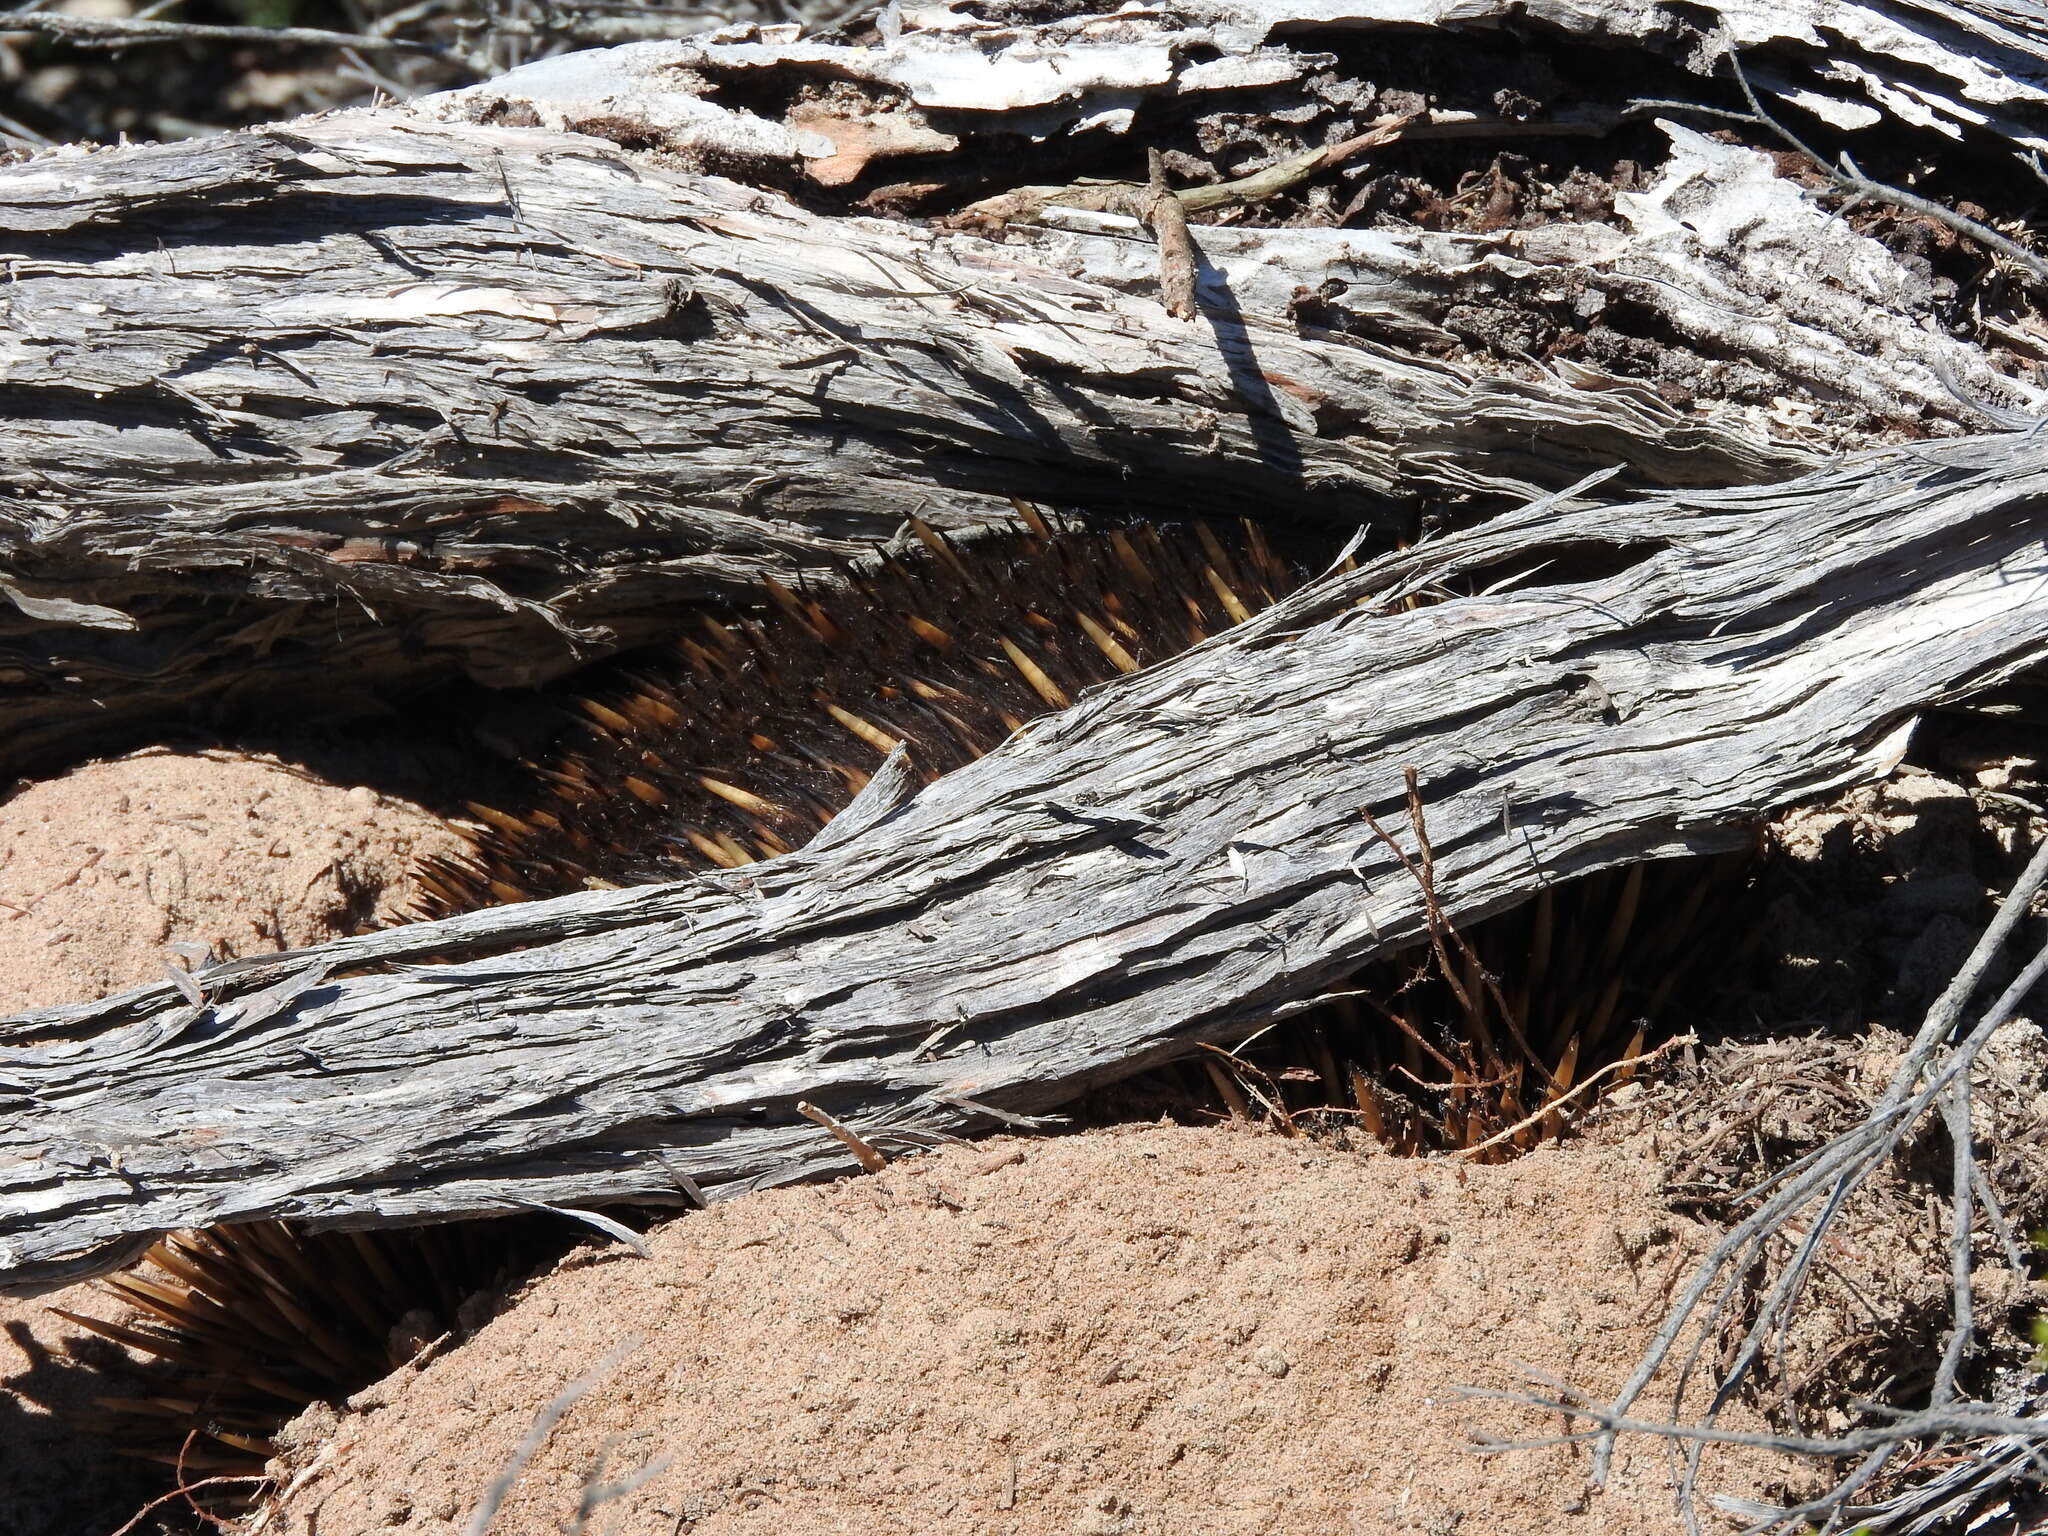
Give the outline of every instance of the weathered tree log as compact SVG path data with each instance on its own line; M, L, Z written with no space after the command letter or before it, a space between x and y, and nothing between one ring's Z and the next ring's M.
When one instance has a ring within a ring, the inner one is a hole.
M732 873L473 914L204 972L197 1006L166 986L0 1025L0 1285L34 1289L115 1267L164 1230L276 1215L365 1225L500 1211L511 1203L673 1198L691 1183L713 1197L840 1166L845 1152L793 1109L808 1098L878 1142L983 1128L1286 1011L1424 930L1421 892L1360 816L1369 810L1403 842L1403 769L1419 769L1442 909L1467 921L1582 871L1724 844L1758 813L1886 770L1915 712L2048 655L2048 436L2017 434L1866 454L1779 487L1560 504L1552 500L1315 584L1248 624L1026 730L990 757L912 795L908 773L885 776L806 851ZM1389 600L1447 582L1476 592L1408 612Z
M1141 170L1146 137L1239 135L1249 117L1299 138L1264 155L1335 145L1405 94L1397 67L1368 82L1350 49L1420 47L1413 5L1209 0L1174 10L1005 26L946 9L901 16L861 44L802 42L773 30L560 58L445 98L191 144L44 154L0 171L5 416L0 421L0 775L69 760L166 719L207 718L295 697L315 678L328 711L373 707L396 687L460 673L495 685L531 682L653 633L680 600L735 593L766 565L818 570L920 510L940 521L982 518L1015 493L1095 512L1185 511L1192 482L1211 512L1384 524L1437 497L1503 507L1606 466L1649 488L1768 482L1876 431L1951 431L1974 418L1946 381L1995 406L2028 407L2036 393L1940 330L1938 284L1824 212L1764 157L1674 127L1663 179L1603 221L1462 237L1332 229L1204 230L1203 318L1186 326L1158 306L1147 245L1108 217L1069 230L957 228L851 216L902 164L942 185L1050 183L1090 153ZM1633 47L1641 72L1579 69L1612 95L1559 105L1500 91L1476 65L1466 96L1413 125L1415 136L1598 135L1644 119L1647 88L1733 101L1724 61L1739 46L1766 93L1850 135L1906 134L1994 155L2039 142L2043 42L1992 7L1837 3L1811 15L1729 5L1719 32L1647 5L1520 5L1447 6L1433 19L1477 59L1504 26L1531 26L1530 47ZM1755 402L1677 404L1592 366L1518 356L1515 320L1540 303L1637 318L1643 344L1697 346L1707 386L1748 370ZM1469 356L1418 355L1480 336Z

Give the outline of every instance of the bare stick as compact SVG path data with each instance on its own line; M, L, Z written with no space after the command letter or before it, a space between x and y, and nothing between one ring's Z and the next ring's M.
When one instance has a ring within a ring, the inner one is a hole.
M277 28L187 23L135 18L118 19L49 12L0 12L0 31L43 33L83 44L113 45L170 41L261 42L292 46L351 48L364 52L401 52L450 57L438 43L300 27Z
M1855 200L1871 198L1932 219L2026 268L2037 279L2048 282L2048 262L1994 229L1931 200L1867 177L1845 151L1839 167L1829 162L1766 111L1755 92L1732 44L1728 52L1731 69L1758 123L1767 127L1804 156ZM1715 116L1729 115L1715 110Z
M1158 241L1162 303L1176 319L1191 320L1196 316L1196 287L1197 253L1188 225L1185 205L1171 192L1166 179L1163 156L1157 148L1148 149L1149 185L1142 218Z
M880 1172L888 1161L882 1153L846 1126L818 1107L805 1101L799 1101L795 1107L797 1112L825 1129L847 1147L866 1172Z
M1489 1453L1585 1443L1622 1433L1641 1433L1685 1441L1753 1447L1819 1457L1839 1457L1870 1452L1901 1440L1940 1435L1996 1435L2048 1442L2048 1419L2001 1414L1967 1404L1902 1413L1887 1424L1849 1432L1837 1437L1817 1437L1680 1425L1631 1418L1583 1402L1569 1394L1547 1395L1498 1389L1459 1388L1460 1395L1514 1402L1593 1422L1596 1428L1532 1440L1483 1440L1476 1448Z
M1318 174L1349 161L1366 150L1395 143L1422 121L1422 113L1379 118L1365 132L1339 143L1290 156L1265 169L1231 181L1174 190L1170 194L1188 213L1209 212L1260 202L1298 186ZM1028 223L1038 221L1049 206L1124 213L1144 219L1143 208L1152 194L1151 185L1086 180L1063 186L1025 186L969 205L962 213Z
M1967 1355L1970 1330L1970 1237L1979 1175L1974 1170L1967 1112L1957 1108L1956 1095L1968 1096L1969 1068L1990 1034L2006 1022L2048 969L2048 947L2041 950L1961 1041L1948 1045L1963 1010L2048 877L2048 840L2043 841L1961 970L1934 1005L1882 1097L1862 1122L1801 1162L1796 1175L1765 1182L1775 1191L1701 1262L1636 1370L1608 1409L1586 1412L1604 1427L1589 1435L1596 1447L1592 1476L1596 1482L1606 1477L1615 1432L1636 1426L1627 1410L1662 1369L1711 1289L1719 1290L1681 1375L1677 1399L1684 1398L1684 1378L1713 1334L1740 1277L1763 1253L1763 1244L1812 1201L1821 1202L1794 1257L1780 1269L1705 1415L1708 1426L1755 1363L1766 1339L1783 1329L1820 1245L1847 1200L1931 1108L1944 1113L1956 1144L1951 1269L1955 1330L1946 1349L1927 1414L1948 1411L1957 1371ZM1890 1450L1927 1431L1927 1415L1907 1414L1880 1431L1832 1442L1825 1454L1877 1453L1804 1511L1836 1510L1879 1469ZM1721 1432L1670 1423L1654 1432L1700 1444L1723 1438ZM1684 1486L1689 1504L1698 1457L1690 1456ZM2002 1426L1986 1432L2013 1433Z

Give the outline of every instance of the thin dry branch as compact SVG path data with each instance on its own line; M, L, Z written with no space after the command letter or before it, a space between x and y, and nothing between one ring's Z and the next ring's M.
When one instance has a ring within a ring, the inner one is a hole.
M115 47L159 42L251 42L287 46L345 48L367 53L411 53L451 59L454 55L443 44L370 33L345 33L315 28L245 26L190 23L153 19L92 16L50 11L15 11L0 13L0 32L37 32L82 45Z
M1846 150L1838 166L1827 160L1764 108L1741 61L1740 51L1730 44L1727 55L1732 73L1750 107L1752 122L1769 130L1804 156L1841 191L1851 196L1841 212L1868 198L1929 218L2019 265L2039 281L2048 282L2048 261L1995 229L1944 204L1866 176ZM1714 115L1741 119L1739 114L1718 113Z
M1816 1517L1834 1524L1897 1451L1930 1435L2007 1436L2023 1447L2048 1440L2048 1421L1999 1414L1989 1406L1954 1402L1957 1372L1973 1348L1971 1284L1977 1178L1967 1112L1971 1065L1994 1031L2009 1021L2048 971L2048 946L2039 951L1964 1036L1953 1038L1964 1012L2048 878L2048 840L2043 841L1967 960L1930 1011L1879 1101L1861 1122L1747 1193L1764 1202L1720 1241L1689 1277L1646 1354L1611 1403L1595 1409L1580 1399L1516 1394L1518 1400L1593 1421L1597 1430L1563 1438L1593 1442L1592 1482L1604 1483L1618 1432L1641 1432L1688 1444L1683 1494L1691 1520L1701 1447L1709 1443L1753 1444L1820 1456L1864 1458L1823 1494L1795 1508L1769 1511L1753 1530L1795 1530ZM1828 1439L1719 1430L1714 1421L1748 1377L1771 1339L1787 1330L1815 1257L1847 1202L1930 1112L1944 1117L1954 1137L1951 1254L1953 1327L1925 1410L1891 1413L1884 1425ZM1721 1335L1723 1320L1760 1265L1771 1279L1754 1303L1754 1316L1729 1363L1719 1371L1712 1400L1698 1423L1683 1418L1689 1381L1703 1355ZM1672 1417L1656 1421L1629 1417L1631 1407L1665 1371L1688 1335L1693 1339L1674 1381ZM1773 1259L1778 1243L1802 1217L1807 1224L1788 1261ZM2026 1472L2029 1458L2016 1455L2006 1467L2009 1477Z
M1169 314L1182 321L1196 318L1196 275L1198 256L1188 225L1185 207L1168 186L1163 155L1155 148L1148 151L1149 182L1144 203L1144 218L1159 244L1161 298Z

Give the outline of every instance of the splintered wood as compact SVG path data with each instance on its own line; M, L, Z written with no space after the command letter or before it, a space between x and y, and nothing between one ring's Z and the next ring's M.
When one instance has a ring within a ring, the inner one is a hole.
M769 569L821 579L916 508L952 527L999 515L1012 492L1095 512L1211 512L1402 527L1430 497L1503 508L1611 464L1637 487L1722 486L1784 479L1877 423L1976 424L1974 401L2011 412L2039 399L1946 327L1955 300L1924 267L1857 233L1759 148L1710 141L1683 101L1638 102L1651 77L1711 112L1737 49L1776 110L1949 146L1966 139L1992 160L2040 147L2044 44L1989 5L1926 10L1894 0L1691 8L1683 25L1648 0L1283 5L1204 0L1162 11L1068 9L1036 24L915 7L863 42L771 32L565 54L462 92L187 143L51 150L0 168L9 410L0 436L0 775L65 765L194 714L292 705L315 685L331 715L376 713L398 690L457 677L520 686L657 635L680 601L749 595ZM1204 225L1184 243L1172 220L1335 180L1409 139L1593 142L1656 114L1670 143L1654 182L1597 214L1493 231ZM1544 47L1622 61L1601 100L1387 116L1362 104L1433 77L1397 53L1444 39L1482 52L1527 15L1551 29ZM1503 285L1577 304L1629 348L1696 344L1711 376L1696 392L1616 377L1592 356L1469 347L1459 318L1496 305ZM1242 174L1174 188L1157 245L1128 210L1156 124L1219 142L1299 124ZM858 178L901 154L971 202L998 164L1015 177L974 227L852 216ZM1392 60L1367 83L1344 58L1362 42ZM1765 386L1743 402L1713 398L1725 370ZM1078 152L1105 183L1066 182Z
M0 1282L37 1289L117 1267L164 1231L273 1216L366 1226L607 1200L719 1197L848 1166L848 1150L797 1111L801 1099L879 1152L989 1127L1254 1026L1428 932L1405 812L1411 767L1428 814L1435 903L1460 925L1593 868L1729 845L1755 815L1889 769L1917 710L2002 679L2048 652L2048 437L2014 434L1867 454L1780 487L1593 502L1591 488L1324 579L1168 664L1118 680L928 788L907 774L878 775L843 834L773 862L648 889L589 892L197 971L202 1007L169 985L0 1025L0 1250ZM1403 599L1422 590L1469 593L1412 609Z

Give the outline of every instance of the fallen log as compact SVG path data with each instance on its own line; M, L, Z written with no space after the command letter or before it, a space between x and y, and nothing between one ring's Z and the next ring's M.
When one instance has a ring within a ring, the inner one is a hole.
M1322 343L1268 317L1188 327L1159 308L968 236L815 215L736 183L639 168L579 134L346 119L210 145L93 156L90 192L64 207L61 237L31 218L41 259L71 254L60 275L23 278L11 302L47 334L14 344L9 384L62 402L0 421L12 495L0 499L0 645L0 773L65 755L77 732L297 687L311 668L358 691L453 664L495 685L526 684L667 625L678 601L751 593L764 569L820 571L891 534L910 510L950 523L1007 512L1011 492L1062 505L1171 515L1199 473L1212 511L1385 524L1422 490L1527 495L1622 461L1646 484L1751 481L1809 462L1797 448L1761 449L1706 426L1685 434L1658 401L1551 382L1488 381L1354 342ZM160 217L168 185L182 204L231 206L205 249L136 251L132 219ZM77 173L41 160L0 176L21 221L25 183ZM269 229L277 207L290 213L301 251L279 263Z
M1210 511L1406 531L1422 511L1502 509L1608 466L1646 489L1782 480L1841 445L1978 424L1978 411L2032 408L2040 390L1945 327L1951 295L1918 263L1856 232L1767 153L1704 138L1740 102L1727 71L1738 49L1767 99L1854 140L1962 143L1981 167L2037 142L2041 44L1989 6L1836 5L1815 16L1641 6L1217 3L1012 24L946 7L892 14L857 39L803 40L774 27L562 57L441 98L182 144L48 151L0 169L0 365L0 776L68 763L170 722L235 722L319 687L329 715L380 710L400 691L451 677L522 686L658 633L679 602L749 592L763 568L818 574L919 512L944 525L1002 514L1012 493L1094 514L1181 512L1196 482ZM1156 249L1127 218L1051 206L1031 225L972 214L968 201L1115 165L1142 183L1150 147L1181 177L1251 156L1260 176L1356 139L1391 114L1416 143L1584 143L1639 130L1656 173L1604 212L1473 232L1341 228L1337 210L1281 228L1195 226L1198 320L1176 321L1158 302Z
M1027 729L991 756L914 794L909 773L882 774L842 820L803 852L738 871L487 911L201 972L197 1002L168 985L0 1023L0 1286L41 1289L120 1266L163 1231L280 1215L340 1226L417 1222L550 1204L720 1196L845 1167L847 1151L796 1110L806 1100L882 1147L986 1128L1288 1012L1425 932L1403 773L1417 770L1442 911L1465 923L1583 871L1726 845L1762 812L1889 770L1918 710L1998 681L2048 654L2048 437L2031 432L1864 453L1781 486L1617 499L1588 487L1315 583L1249 623ZM1405 596L1466 591L1409 611Z

